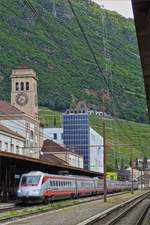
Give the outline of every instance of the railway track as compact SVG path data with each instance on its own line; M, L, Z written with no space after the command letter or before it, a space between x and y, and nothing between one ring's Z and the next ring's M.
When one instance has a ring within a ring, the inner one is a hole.
M134 203L129 206L118 215L112 219L112 220L105 224L108 225L119 225L117 224L121 225L122 224L131 225L130 218L129 220L130 216L127 214L131 214L132 211L133 216L134 218L134 210L138 210L135 208L140 205L145 199L145 196L144 199L140 199L134 202ZM142 213L141 211L141 216L139 213L139 217L136 219L135 217L136 222L135 220L134 225L143 225L143 222L149 210L150 206L150 198L149 201L148 206L147 204L145 208ZM128 219L126 218L127 216L128 218ZM124 220L125 218L125 222Z
M57 208L46 208L46 206L41 204L37 205L25 206L27 207L21 206L15 206L15 204L10 207L9 209L9 207L2 209L0 206L0 216L1 214L2 213L14 211L16 212L17 211L23 210L25 209L26 211L31 209L31 212L28 213L23 215L17 215L10 218L0 219L0 225L5 223L6 222L12 221L19 218L25 218L31 215L35 215L41 213L47 212L53 210L54 210ZM103 196L96 196L94 197L84 197L75 200L75 205L86 203L103 199ZM109 193L108 198L119 195L127 193L125 192L118 192L120 193L116 193L110 194ZM42 211L34 212L33 213L33 208L36 209L40 208L43 207ZM71 205L67 205L64 207L68 207ZM62 207L58 207L57 209L59 208L61 208Z
M10 204L5 203L4 204L0 204L0 213L6 211L6 210L10 210L14 208L15 206L15 204L13 203L8 203Z
M147 192L147 193L128 201L124 203L114 207L111 209L105 211L77 225L134 225L150 225L150 217L148 219L148 217L150 214L150 192ZM148 223L145 222L146 218L148 222Z
M140 216L138 220L135 225L143 225L147 223L147 221L146 223L143 221L146 221L146 218L148 215L149 214L150 216L150 202L147 207L146 207L144 211ZM149 215L148 221L150 221L150 217Z

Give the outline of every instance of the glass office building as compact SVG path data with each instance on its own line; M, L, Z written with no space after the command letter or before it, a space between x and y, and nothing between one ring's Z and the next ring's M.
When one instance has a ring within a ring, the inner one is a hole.
M73 148L75 151L76 152L82 155L84 159L84 168L89 169L90 156L89 141L89 123L88 114L83 112L79 113L75 112L70 112L63 114L63 129L64 133L63 134L64 140L64 144L69 147Z

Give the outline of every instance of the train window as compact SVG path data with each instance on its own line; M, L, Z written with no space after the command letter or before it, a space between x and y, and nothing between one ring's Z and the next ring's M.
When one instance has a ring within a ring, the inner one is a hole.
M33 185L38 185L40 180L41 176L23 176L22 178L21 185L30 185L35 186Z
M58 181L56 181L56 186L58 186Z
M54 182L50 181L50 186L53 186L53 183Z
M55 181L53 181L53 186L55 186Z

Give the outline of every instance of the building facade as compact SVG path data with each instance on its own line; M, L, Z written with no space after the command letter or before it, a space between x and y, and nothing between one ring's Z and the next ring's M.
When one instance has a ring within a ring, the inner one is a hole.
M63 115L63 127L64 135L63 133L64 139L64 144L69 147L74 149L74 151L75 151L83 156L84 162L84 168L87 169L91 169L89 168L90 156L90 151L89 144L90 146L89 137L89 123L88 114L86 113L80 113L68 112L64 114Z
M89 121L88 114L84 112L77 113L72 111L71 113L67 111L67 113L63 114L63 129L64 133L63 134L64 140L64 144L69 147L73 148L76 152L82 155L84 159L84 168L94 171L99 172L103 172L103 138L94 130L89 126Z
M43 129L44 133L44 140L48 139L52 140L57 143L61 145L63 145L63 128L45 128Z
M13 131L2 125L0 125L0 151L8 152L18 154L24 155L25 154L24 150L25 138L20 135L17 133Z
M62 160L68 164L70 166L79 168L83 168L83 157L70 149L69 149L64 146L60 145L55 142L51 140L45 140L42 149L42 155L49 156L49 154L53 154L54 155L58 158Z
M16 69L12 71L11 78L12 85L11 96L11 104L7 102L0 100L0 124L7 127L7 128L12 130L18 134L25 138L24 150L24 154L35 158L39 158L39 154L43 143L43 129L38 118L38 110L37 87L37 79L36 74L33 70L26 68L19 68L21 69Z
M31 70L33 69L25 68L18 68L20 69L16 69L12 70L11 79L11 87L12 85L11 92L11 104L17 108L21 111L30 116L34 119L38 119L38 104L37 85L37 77L35 71Z
M104 172L103 169L103 137L98 134L95 130L90 127L90 169L91 171L102 172L102 173Z

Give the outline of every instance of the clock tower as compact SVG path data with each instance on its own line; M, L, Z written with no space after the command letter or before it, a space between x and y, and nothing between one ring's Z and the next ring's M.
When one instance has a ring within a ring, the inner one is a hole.
M23 67L21 68L12 70L11 79L12 83L11 96L11 104L17 108L22 111L26 114L30 116L34 119L38 119L38 104L37 85L37 77L35 71L32 71L34 70L27 68Z

